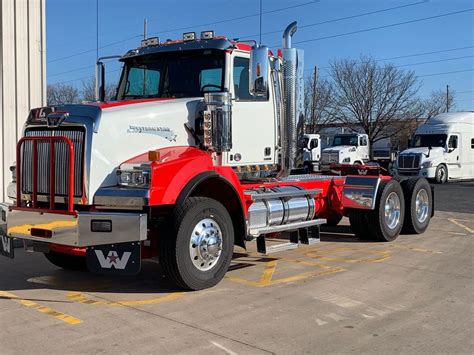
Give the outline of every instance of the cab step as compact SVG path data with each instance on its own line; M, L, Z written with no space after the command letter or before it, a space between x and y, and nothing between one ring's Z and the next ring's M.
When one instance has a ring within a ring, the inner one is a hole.
M267 240L266 239L265 234L260 235L256 240L257 244L257 251L262 254L272 254L284 251L296 249L302 245L311 245L320 242L320 225L327 221L321 218L322 223L318 224L314 224L308 227L300 228L296 230L289 232L290 241L282 243L269 246L266 245Z

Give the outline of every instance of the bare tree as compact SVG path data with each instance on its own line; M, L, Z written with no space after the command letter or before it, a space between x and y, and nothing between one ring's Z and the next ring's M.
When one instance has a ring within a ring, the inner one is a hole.
M306 79L304 103L305 110L306 124L308 128L308 133L317 133L322 129L324 125L333 121L333 115L331 110L332 104L332 84L326 80L318 80L317 70L315 67L313 74Z
M422 111L422 115L427 118L429 118L438 114L454 108L455 106L455 92L450 91L448 96L445 91L441 90L435 90L437 91L432 91L431 95L427 98L421 101Z
M82 88L81 92L82 100L85 101L95 101L95 78L89 78L91 79L83 80L82 83ZM116 90L117 86L115 84L109 83L110 84L106 84L106 88L105 92L106 96L105 99L106 101L114 99L116 94Z
M48 105L58 105L78 103L79 101L79 93L77 88L71 85L66 84L62 83L57 83L55 84L49 84L47 87L47 101Z
M334 82L334 88L333 92L335 113L337 120L349 127L356 125L362 127L363 131L368 135L370 144L393 135L403 129L403 124L392 124L411 117L415 95L419 88L414 72L399 69L390 64L378 64L373 58L361 56L360 60L345 59L331 63L331 75Z

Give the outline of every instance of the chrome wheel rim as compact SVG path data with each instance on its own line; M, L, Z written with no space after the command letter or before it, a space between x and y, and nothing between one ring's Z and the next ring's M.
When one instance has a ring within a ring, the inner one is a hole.
M213 268L217 263L220 258L222 251L222 234L220 226L213 218L209 217L202 220L197 223L194 228L190 239L189 250L191 261L196 268L201 271L207 271Z
M385 221L389 229L395 229L399 224L401 211L400 204L401 206L400 199L397 193L391 192L388 196L385 202Z
M428 217L429 207L429 199L427 191L425 189L421 189L423 190L418 191L415 201L416 205L416 216L417 220L421 223L425 222Z

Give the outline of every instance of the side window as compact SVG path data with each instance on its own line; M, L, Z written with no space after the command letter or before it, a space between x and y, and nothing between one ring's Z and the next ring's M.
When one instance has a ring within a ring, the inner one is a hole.
M450 136L448 143L448 148L456 149L458 146L458 137L453 135L454 136Z
M128 82L123 96L153 96L159 94L160 72L155 70L150 70L145 68L131 67L128 76Z
M233 74L234 88L236 99L241 100L264 101L268 100L268 97L259 97L257 98L252 96L249 91L249 59L247 58L235 57L234 60Z
M206 69L202 70L199 76L200 88L200 92L211 91L221 91L222 73L222 68L215 68L213 69Z
M474 149L474 138L472 138L471 141L471 149Z
M364 136L360 138L360 146L366 146L367 144L367 138Z
M318 140L316 139L312 139L310 145L310 149L313 149L318 147Z

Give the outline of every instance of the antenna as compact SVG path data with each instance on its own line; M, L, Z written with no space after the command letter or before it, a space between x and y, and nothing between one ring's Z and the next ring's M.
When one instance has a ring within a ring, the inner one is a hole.
M259 45L261 45L262 41L262 6L263 0L260 0L260 5L259 22Z
M147 20L145 17L144 22L144 28L143 39L146 40L147 38Z
M96 62L95 83L95 97L98 98L99 96L99 72L97 63L99 59L99 0L96 0Z

